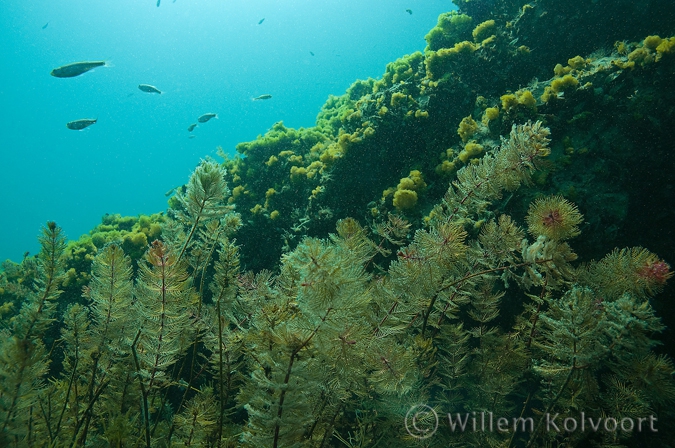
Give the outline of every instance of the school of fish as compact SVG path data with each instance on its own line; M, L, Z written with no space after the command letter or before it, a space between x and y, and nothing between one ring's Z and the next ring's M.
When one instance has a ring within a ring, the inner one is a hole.
M72 78L83 74L98 67L107 66L111 65L105 61L81 61L60 66L51 70L51 75L58 78ZM71 121L66 124L66 127L71 130L82 130L96 123L97 119L84 118ZM154 94L162 94L161 90L154 86L149 84L139 84L138 89L144 92ZM204 124L214 118L218 118L216 113L209 112L203 114L197 118L197 122ZM273 97L269 94L264 94L253 98L253 100L267 100ZM199 124L193 123L188 126L187 131L192 132ZM194 135L190 135L189 138L194 138Z
M105 61L81 61L63 65L53 69L50 74L55 77L60 78L71 78L79 76L98 67L110 67L109 63ZM99 119L83 118L70 121L66 123L66 127L71 130L82 130L96 123ZM197 118L197 123L190 124L187 128L188 132L192 133L199 123L204 124L214 118L218 118L216 113L209 112L203 114ZM163 94L160 89L152 85L143 83L138 85L138 89L145 93L156 94ZM254 101L267 100L271 99L273 95L267 94L263 94L252 98ZM257 24L260 25L266 20L262 17ZM43 31L49 25L49 21L42 27ZM156 7L160 6L161 0L157 0ZM310 54L314 57L314 53L310 51ZM194 135L190 135L189 138L194 138ZM406 10L410 13L413 12Z
M105 61L81 61L63 65L55 68L51 71L51 75L58 78L70 78L79 76L98 67L110 67L109 63ZM71 130L82 130L96 123L98 119L83 118L71 121L66 123L66 127ZM158 94L162 94L161 90L154 86L149 84L139 84L138 89L145 93ZM203 114L196 119L198 123L206 123L214 118L218 118L217 114L212 112ZM252 98L253 101L269 100L273 96L269 94L263 94ZM187 127L188 132L192 133L199 124L193 123ZM408 14L413 14L412 9L405 9ZM258 21L259 26L266 20L263 18ZM157 0L156 7L160 6L161 0ZM42 28L43 30L47 28L49 21ZM310 51L311 56L314 56L314 52ZM194 135L189 135L189 138L194 138Z

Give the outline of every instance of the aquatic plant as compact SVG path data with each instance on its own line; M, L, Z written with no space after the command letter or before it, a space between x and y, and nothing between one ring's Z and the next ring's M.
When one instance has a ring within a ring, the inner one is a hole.
M34 283L25 297L19 315L6 322L0 347L0 412L3 446L81 446L100 443L137 446L231 446L310 447L375 444L416 447L418 434L405 431L405 412L420 402L446 412L491 412L495 415L525 417L533 423L530 432L454 432L444 424L430 440L433 445L466 445L539 446L548 443L617 443L631 438L631 432L560 433L542 430L547 413L570 417L582 410L619 419L654 416L675 399L671 360L653 353L653 334L664 329L648 301L673 276L668 264L642 247L616 251L602 260L575 267L576 255L566 240L578 234L581 215L571 202L555 196L534 201L527 219L531 241L513 218L492 208L504 192L512 192L528 181L549 155L549 130L537 122L514 127L498 148L458 171L456 180L431 215L428 228L417 230L408 245L405 240L411 224L394 216L371 232L349 217L338 221L335 233L324 239L306 237L282 258L279 272L241 272L238 248L230 238L241 222L231 209L224 168L208 159L197 167L164 224L163 239L151 242L136 273L120 244L110 242L96 254L82 304L72 304L56 315L59 279L64 275L65 241L58 225L49 222L43 232ZM423 180L414 170L408 179L412 185ZM49 337L58 322L60 338ZM389 267L376 266L377 260L390 260ZM481 230L472 236L464 229L477 227Z
M60 228L53 222L48 222L39 239L42 248L37 257L35 284L23 298L19 315L7 322L2 331L2 345L0 349L1 364L0 371L0 404L2 411L0 415L1 424L0 435L3 439L17 439L28 445L35 441L35 435L30 432L33 408L38 405L40 393L45 388L43 376L47 373L50 361L48 352L42 339L53 319L57 299L60 293L59 284L63 274L63 254L65 247L65 238Z

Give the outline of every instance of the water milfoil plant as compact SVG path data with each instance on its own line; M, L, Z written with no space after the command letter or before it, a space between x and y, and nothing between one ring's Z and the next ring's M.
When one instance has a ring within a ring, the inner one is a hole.
M282 256L277 271L248 272L240 261L240 248L233 239L241 219L229 204L224 168L212 160L202 161L178 196L162 228L162 239L152 242L136 268L117 242L106 244L93 259L90 281L81 300L58 307L64 242L60 227L49 222L41 236L42 251L30 268L35 276L18 313L4 320L0 345L0 412L3 446L82 446L86 445L256 447L414 446L421 444L404 424L407 411L421 402L441 412L482 413L531 419L531 432L455 432L441 424L427 446L515 446L582 445L616 446L631 440L632 432L546 432L546 415L575 416L580 412L619 419L659 415L675 400L672 360L654 352L654 335L664 329L650 302L672 275L669 264L644 248L617 249L600 260L578 265L571 241L582 231L583 216L574 204L558 195L535 198L522 225L494 206L504 194L527 184L549 155L549 130L538 122L514 126L508 137L480 160L461 169L423 228L411 231L411 224L399 215L389 215L367 227L352 218L339 219L334 232L324 238L306 236Z

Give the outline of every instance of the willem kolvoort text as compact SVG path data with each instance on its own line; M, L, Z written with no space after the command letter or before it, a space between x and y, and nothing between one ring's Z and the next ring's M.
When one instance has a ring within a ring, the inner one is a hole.
M626 417L618 419L611 417L587 417L583 411L576 417L560 417L558 413L545 415L545 431L564 432L588 431L595 432L601 431L612 432L620 431L627 432L636 431L640 432L645 431L658 432L654 424L658 419L654 416L635 418ZM454 416L448 412L448 420L450 428L453 432L462 432L467 431L480 432L533 432L535 426L533 417L524 418L520 417L516 418L494 417L492 412L473 412L462 414L456 413Z

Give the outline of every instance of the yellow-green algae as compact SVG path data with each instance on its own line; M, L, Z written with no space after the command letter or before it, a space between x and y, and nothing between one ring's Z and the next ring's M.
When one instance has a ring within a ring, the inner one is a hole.
M329 230L325 216L337 217L356 212L381 196L378 192L385 190L412 169L419 169L433 186L429 197L437 197L442 191L434 181L444 179L460 166L481 153L477 148L493 148L500 135L513 123L550 115L550 111L539 109L553 100L564 100L569 106L571 96L579 92L594 93L601 87L595 77L620 73L621 57L629 63L628 56L583 57L578 55L565 57L566 66L559 64L552 79L531 83L527 88L511 89L508 85L532 80L523 76L533 63L533 56L524 64L516 41L510 45L488 48L478 45L466 54L472 60L457 67L438 65L438 74L427 71L440 49L410 55L388 65L382 80L355 81L345 95L330 98L319 113L316 127L293 130L278 123L264 136L255 141L238 145L238 151L246 157L227 160L228 178L234 187L232 202L239 205L245 216L252 209L252 225L259 226L276 210L274 228L303 232L310 228ZM515 31L497 21L489 29L500 35ZM507 66L508 70L493 78L478 75ZM653 38L652 51L656 62L657 48L669 39ZM290 247L288 238L279 238L276 248ZM437 157L453 146L458 148L453 156ZM280 193L270 200L264 194L272 187ZM555 154L553 158L567 165L569 159ZM452 122L457 123L460 140L452 131ZM568 117L576 121L592 112ZM258 267L261 258L247 261ZM415 203L416 211L423 204ZM413 210L399 207L398 211Z

